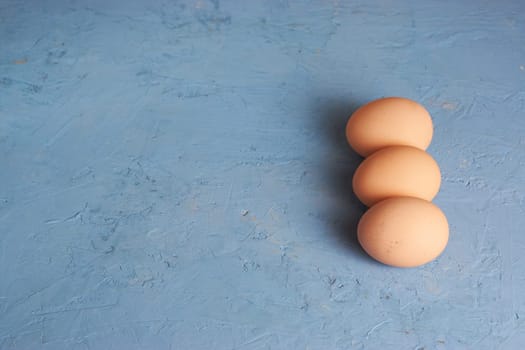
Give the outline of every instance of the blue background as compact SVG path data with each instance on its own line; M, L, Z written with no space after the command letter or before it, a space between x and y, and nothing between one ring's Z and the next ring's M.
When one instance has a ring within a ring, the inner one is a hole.
M201 1L1 1L0 10L0 349L519 349L525 344L525 4L521 1ZM348 147L344 138L344 124L354 108L375 98L392 95L411 97L426 106L434 118L435 132L429 151L441 166L444 181L435 202L447 214L451 229L449 245L440 259L417 269L397 269L381 265L366 256L356 243L356 222L364 210L351 193L351 176L360 160Z

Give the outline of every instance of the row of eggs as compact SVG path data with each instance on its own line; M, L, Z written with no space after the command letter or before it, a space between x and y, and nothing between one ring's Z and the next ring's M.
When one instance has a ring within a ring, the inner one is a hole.
M375 259L388 265L400 267L414 267L428 263L440 255L447 245L449 233L448 222L442 211L431 202L438 192L441 184L441 175L439 167L436 162L426 151L432 139L433 133L432 120L427 110L415 101L398 97L389 97L373 101L359 108L349 119L346 129L347 139L353 149L365 158L356 171L352 182L354 193L369 208L358 223L358 240L365 251Z

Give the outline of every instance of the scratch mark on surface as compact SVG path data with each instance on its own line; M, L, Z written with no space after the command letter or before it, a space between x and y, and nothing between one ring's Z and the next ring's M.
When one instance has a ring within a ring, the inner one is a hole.
M414 300L410 302L409 302L401 307L400 310L401 311L403 311L405 309L409 306L415 303L416 301Z
M84 184L79 184L60 189L52 191L39 191L35 193L34 192L34 197L28 199L23 202L22 201L22 205L28 205L43 198L56 196L74 189L91 186L93 184L91 183L82 183Z
M36 40L35 41L32 45L30 49L32 49L46 36L44 35L41 36Z
M66 222L75 220L81 213L81 211L78 211L69 217L63 220L63 222Z
M47 148L53 145L67 130L71 125L71 124L76 117L77 116L72 116L66 120L62 125L49 140L45 143L45 147Z
M248 340L239 346L242 347L253 344L271 335L270 333L264 333Z
M38 316L44 316L54 314L59 314L69 312L75 312L87 310L93 310L111 308L118 305L118 302L114 303L99 305L89 306L78 308L64 309L58 310L39 313L33 313L33 315Z
M24 303L29 300L36 295L37 295L48 289L67 278L75 274L75 273L79 273L80 270L90 266L99 259L105 255L102 254L95 257L85 264L72 272L64 275L52 281L46 285L35 290L31 292L27 295L20 298L14 301L14 302L7 306L6 311L12 308Z
M391 319L387 319L377 324L370 329L366 334L366 338L368 339L371 334L380 327L385 324L391 321L389 320Z
M45 221L45 224L51 225L54 224L72 221L78 218L80 215L82 211L77 211L72 215L66 218L61 220L57 219L50 219Z

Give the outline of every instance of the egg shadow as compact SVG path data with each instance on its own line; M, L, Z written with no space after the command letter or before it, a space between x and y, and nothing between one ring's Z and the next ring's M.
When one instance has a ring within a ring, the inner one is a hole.
M345 130L347 121L351 115L363 102L331 99L319 99L314 107L320 135L324 141L329 156L324 157L320 161L323 179L326 179L326 184L332 198L337 201L337 209L328 213L325 219L329 224L329 233L334 236L337 242L345 247L359 258L371 262L372 260L361 247L357 238L357 226L360 218L367 209L358 199L352 191L352 178L355 171L364 158L352 150L346 139Z

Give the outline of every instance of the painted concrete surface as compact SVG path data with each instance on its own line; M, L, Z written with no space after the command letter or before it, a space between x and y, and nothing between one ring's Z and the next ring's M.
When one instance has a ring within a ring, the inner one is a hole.
M0 13L0 349L519 349L525 345L525 5L523 1L201 1L1 1ZM356 244L356 223L363 210L351 193L351 176L360 159L346 146L343 127L349 114L361 103L386 95L406 96L422 102L434 116L435 136L429 151L442 167L443 185L436 202L448 216L452 234L447 249L437 261L416 269L388 268L369 259Z

